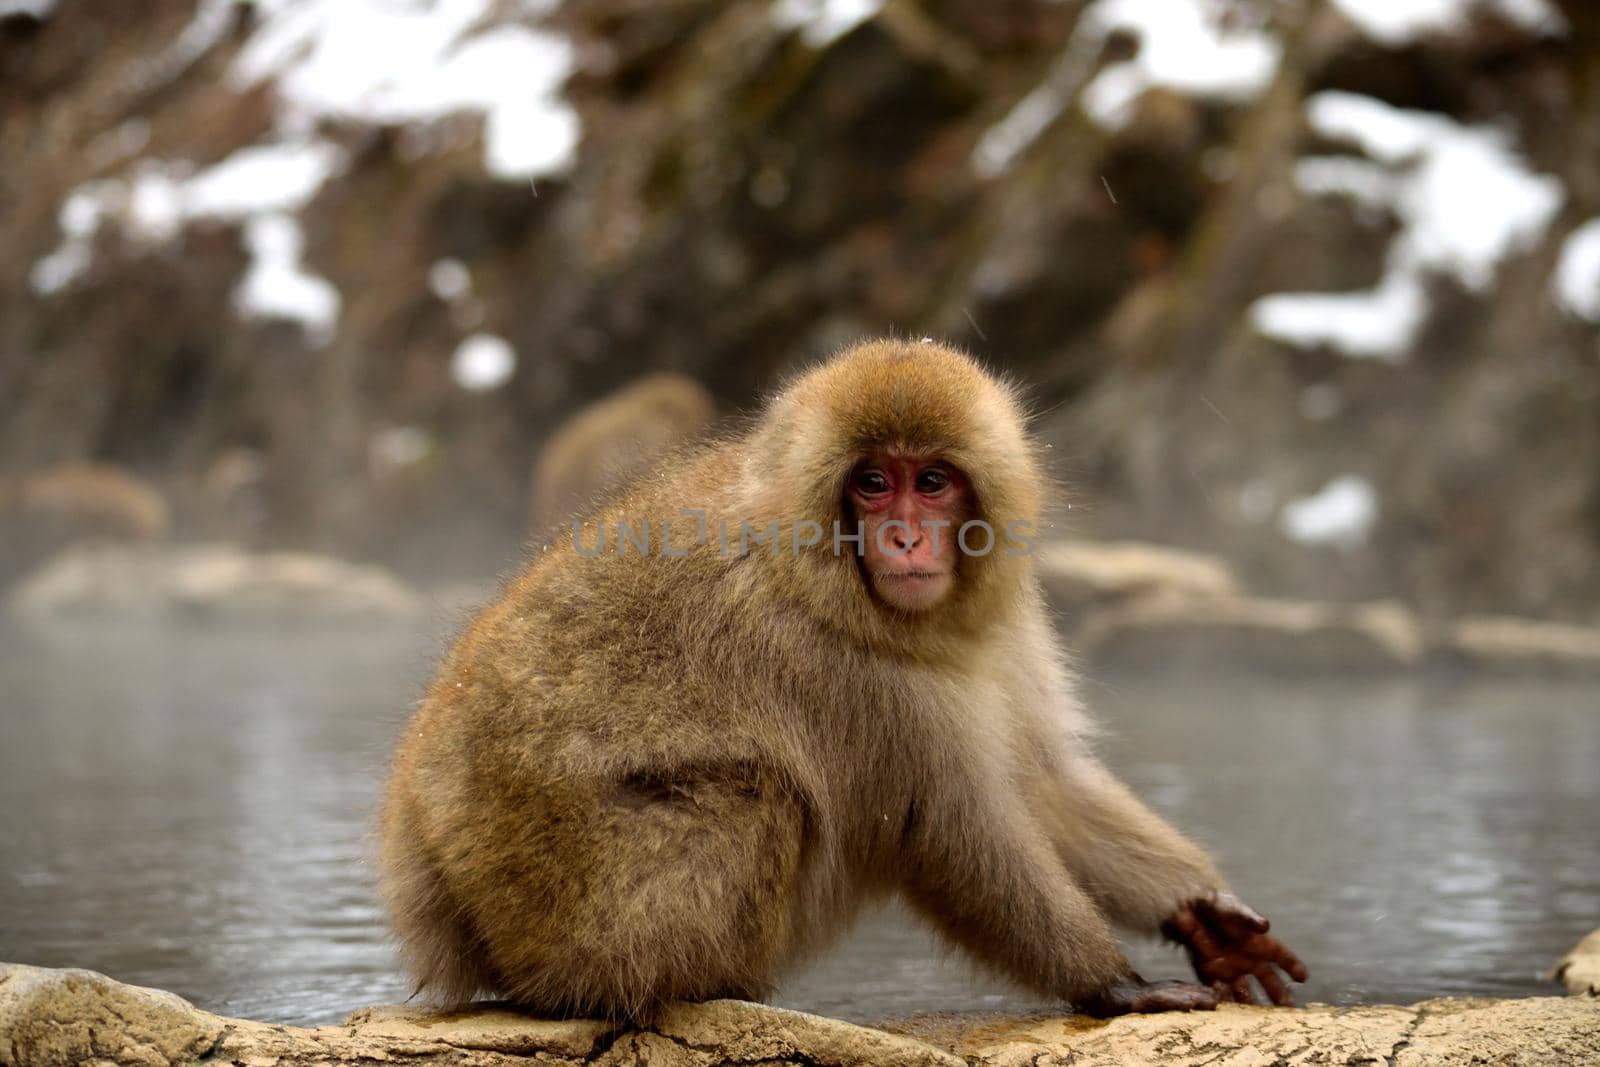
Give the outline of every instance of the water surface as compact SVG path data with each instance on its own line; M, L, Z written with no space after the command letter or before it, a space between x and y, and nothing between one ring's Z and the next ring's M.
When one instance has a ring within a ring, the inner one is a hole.
M209 1010L284 1023L328 1023L363 1005L406 995L372 890L370 816L392 737L429 675L439 640L398 631L195 629L0 635L0 961L92 968L128 982L171 989ZM1559 955L1600 922L1600 710L1592 688L1519 684L1454 688L1416 681L1296 680L1217 674L1090 682L1086 694L1108 729L1103 754L1149 801L1213 850L1241 894L1265 913L1314 970L1307 998L1343 1003L1407 1000L1447 993L1527 995L1557 991L1541 977ZM778 1003L858 1020L919 1011L1022 1006L1033 1002L946 952L909 917L894 908L869 916L846 941L787 982ZM1183 975L1184 963L1168 948L1133 945L1135 959L1148 975Z

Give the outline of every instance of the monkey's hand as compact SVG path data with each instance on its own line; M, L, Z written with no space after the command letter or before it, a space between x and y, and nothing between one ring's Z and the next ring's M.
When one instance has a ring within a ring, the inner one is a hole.
M1077 999L1076 1006L1087 1014L1101 1018L1132 1013L1153 1013L1175 1011L1214 1010L1219 1000L1215 992L1202 985L1179 981L1147 982L1135 974L1129 980L1121 982L1090 996Z
M1308 979L1308 969L1287 947L1268 933L1270 922L1229 892L1189 901L1161 926L1165 937L1185 947L1198 978L1210 985L1219 998L1248 1004L1257 1002L1250 981L1253 976L1274 1005L1293 1006L1294 999L1280 972L1300 983Z

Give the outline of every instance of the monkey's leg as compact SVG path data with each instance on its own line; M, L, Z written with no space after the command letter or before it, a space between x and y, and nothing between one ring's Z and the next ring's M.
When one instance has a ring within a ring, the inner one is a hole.
M496 869L496 893L484 895L474 917L507 995L543 1013L598 1014L617 1019L645 1019L665 1002L731 996L757 1000L769 991L790 948L793 898L805 832L804 806L759 767L737 762L641 770L613 780L568 781L547 788L550 800L525 828L529 859L523 870Z
M1186 902L1226 890L1226 884L1207 854L1143 803L1097 761L1085 756L1076 758L1059 779L1041 782L1037 811L1063 861L1113 923L1151 935Z
M903 845L907 870L904 886L909 901L950 938L983 961L1042 994L1083 1002L1114 987L1140 983L1097 906L1075 883L1025 810L1012 800L971 789L958 796L947 790L940 796L920 799L909 817Z

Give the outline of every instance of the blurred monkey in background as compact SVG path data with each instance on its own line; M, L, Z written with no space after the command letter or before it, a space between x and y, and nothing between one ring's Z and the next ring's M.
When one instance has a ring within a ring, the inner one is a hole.
M87 543L136 543L163 540L170 535L173 523L167 499L153 485L118 467L92 462L71 462L52 466L18 477L0 480L0 589L57 552L72 545Z
M601 499L703 432L715 417L715 401L702 385L681 374L664 373L647 376L589 406L562 424L544 446L535 465L531 494L531 519L535 528L549 528L593 501Z

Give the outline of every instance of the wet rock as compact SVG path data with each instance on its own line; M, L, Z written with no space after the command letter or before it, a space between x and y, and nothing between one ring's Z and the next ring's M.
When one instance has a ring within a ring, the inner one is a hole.
M1052 604L1059 610L1070 613L1138 596L1159 595L1217 597L1237 595L1239 589L1225 564L1211 556L1158 545L1131 541L1099 542L1073 540L1052 542L1040 547L1036 570Z
M1553 973L1555 979L1562 982L1570 993L1593 996L1600 995L1600 928L1586 937L1561 959Z
M1473 1063L1517 1065L1593 1063L1600 1059L1600 1002L1589 998L1506 1000L1440 998L1415 1005L1416 1023L1407 1036L1405 1047L1394 1050L1395 1067Z
M1180 1067L1210 1065L1390 1064L1394 1067L1428 1067L1432 1065L1585 1063L1600 1055L1600 1006L1594 999L1533 998L1520 1000L1438 999L1407 1007L1379 1005L1348 1007L1317 1005L1291 1010L1224 1005L1213 1013L1130 1016L1104 1022L1073 1016L989 1017L937 1016L889 1024L895 1031L918 1037L985 1065L1071 1064L1075 1067L1115 1067L1132 1063Z
M1505 616L1470 616L1453 623L1446 635L1438 654L1446 661L1472 670L1509 674L1528 674L1543 677L1600 675L1600 628L1587 627Z
M963 1060L913 1039L807 1014L732 1000L674 1006L648 1029L628 1029L592 1020L542 1020L496 1008L446 1014L390 1006L357 1011L343 1025L306 1029L224 1018L200 1011L170 993L124 985L88 970L49 970L0 963L0 1066L29 1067L103 1062L151 1067L201 1059L209 1063L247 1065L349 1064L394 1061L471 1067L522 1063L619 1065L802 1064L880 1064L901 1067L961 1067Z
M1129 666L1168 665L1201 660L1246 664L1268 670L1397 670L1413 668L1423 660L1423 641L1415 620L1403 607L1390 601L1353 604L1240 597L1196 598L1165 596L1144 598L1102 612L1090 618L1072 640L1076 649L1097 666Z
M30 620L69 619L269 620L282 618L397 619L414 617L422 609L418 596L384 569L310 554L284 552L252 553L227 545L151 546L101 546L74 547L54 558L16 587L7 606L14 615Z
M195 1061L256 1067L385 1062L483 1067L521 1063L618 1065L807 1064L907 1067L1072 1064L1078 1067L1130 1064L1393 1064L1398 1067L1469 1063L1517 1064L1594 1062L1600 1055L1600 1003L1591 997L1508 1000L1433 999L1414 1006L1310 1007L1298 1011L1227 1005L1213 1013L1125 1017L1104 1022L1079 1016L934 1015L891 1021L877 1029L736 1000L676 1005L647 1029L622 1028L591 1020L544 1021L496 1007L446 1013L386 1006L357 1011L341 1025L307 1029L225 1018L199 1010L170 993L124 985L93 972L0 964L0 1066L113 1063L152 1067Z
M0 964L0 1064L10 1067L99 1063L113 1063L139 1067L158 1067L206 1055L224 1029L221 1021L201 1013L173 993L120 984L92 971L75 969L56 970Z

